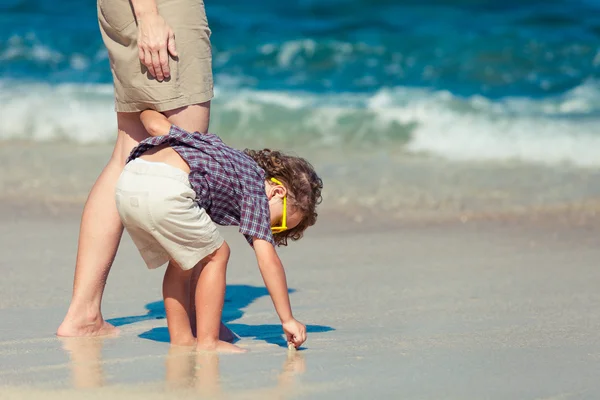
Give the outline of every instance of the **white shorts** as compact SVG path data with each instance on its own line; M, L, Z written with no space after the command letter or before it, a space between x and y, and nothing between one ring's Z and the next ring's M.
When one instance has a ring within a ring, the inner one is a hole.
M127 164L117 183L116 190L116 202L118 211L124 226L138 249L148 268L152 269L160 267L172 259L185 270L191 269L204 258L220 248L224 241L216 226L204 209L199 207L195 200L196 194L190 185L188 175L183 171L166 164L150 162L138 158Z

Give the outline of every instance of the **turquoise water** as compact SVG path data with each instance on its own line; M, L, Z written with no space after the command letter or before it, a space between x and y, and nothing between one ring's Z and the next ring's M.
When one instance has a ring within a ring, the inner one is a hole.
M225 137L264 138L291 145L308 140L315 145L396 146L407 152L431 154L453 159L501 160L516 159L530 162L567 163L584 166L600 166L600 135L597 131L600 106L600 0L513 1L452 0L398 1L333 0L286 2L263 0L258 4L236 0L208 1L206 7L212 34L216 91L211 129ZM114 136L111 78L107 56L99 34L95 13L95 2L4 0L0 5L0 91L0 139L110 141Z

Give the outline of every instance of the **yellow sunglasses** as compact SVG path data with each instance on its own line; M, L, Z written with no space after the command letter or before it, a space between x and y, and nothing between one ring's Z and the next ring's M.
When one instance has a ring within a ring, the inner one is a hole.
M287 210L287 193L283 198L283 209L282 222L281 226L273 227L271 227L272 231L272 233L280 233L288 229L286 224ZM280 181L275 178L271 178L271 181L278 185L284 186L283 185Z

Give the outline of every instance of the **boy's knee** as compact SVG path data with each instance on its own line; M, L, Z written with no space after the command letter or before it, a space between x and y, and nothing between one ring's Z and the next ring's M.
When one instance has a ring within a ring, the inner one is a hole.
M210 262L223 264L227 265L230 255L230 249L227 243L224 241L220 248L219 248L205 258L204 263L208 263Z
M222 246L218 249L216 251L214 254L216 258L220 261L228 262L230 255L230 248L226 242L223 242Z

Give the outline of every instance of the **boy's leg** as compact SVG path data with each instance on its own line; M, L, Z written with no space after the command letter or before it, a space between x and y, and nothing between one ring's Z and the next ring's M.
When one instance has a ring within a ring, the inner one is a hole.
M169 333L171 344L188 346L195 344L195 339L192 334L191 328L188 315L189 303L189 284L192 270L185 271L175 262L171 261L168 265L163 282L163 295Z
M190 307L189 312L190 321L192 328L192 332L195 337L196 335L196 320L195 297L196 292L195 290L197 283L201 270L201 268L194 268L192 274L191 282L190 299ZM236 339L240 338L232 331L222 322L220 324L219 339L226 342L233 343Z
M226 270L230 252L229 247L225 241L220 248L201 262L202 268L197 281L195 291L196 322L197 336L197 345L198 349L203 350L226 352L244 352L244 350L230 343L219 340L219 335L226 283Z

